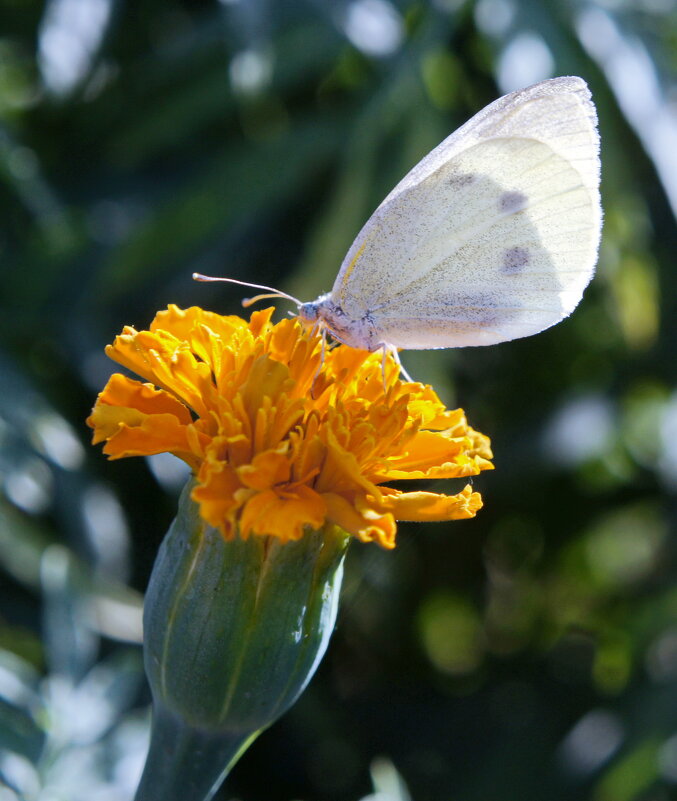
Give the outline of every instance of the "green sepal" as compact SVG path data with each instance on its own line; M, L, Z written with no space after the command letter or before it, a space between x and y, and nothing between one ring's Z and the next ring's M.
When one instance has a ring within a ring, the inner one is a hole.
M334 526L306 533L302 539L282 545L277 538L252 536L246 540L237 537L228 541L200 518L197 505L189 498L193 485L190 481L182 493L177 516L162 544L152 572L144 607L144 662L153 697L154 718L151 747L137 801L187 797L197 801L206 796L179 794L181 770L176 771L178 758L190 759L190 742L210 743L206 750L213 754L214 791L220 782L218 778L254 738L292 705L313 675L325 651L335 623L344 557L350 538ZM148 771L160 782L166 760L172 760L172 780L162 793L151 794Z

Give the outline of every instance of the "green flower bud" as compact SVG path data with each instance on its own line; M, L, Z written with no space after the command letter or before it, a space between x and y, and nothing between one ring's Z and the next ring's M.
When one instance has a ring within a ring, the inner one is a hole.
M348 536L334 526L307 533L301 540L282 544L276 538L255 536L227 541L200 518L196 504L190 499L191 481L183 491L177 515L161 547L151 577L144 608L144 659L153 697L152 742L136 801L210 799L235 761L257 735L293 705L313 675L325 651L335 623Z

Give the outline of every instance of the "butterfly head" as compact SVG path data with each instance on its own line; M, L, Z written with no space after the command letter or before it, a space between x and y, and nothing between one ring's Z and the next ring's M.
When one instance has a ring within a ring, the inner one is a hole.
M332 299L331 292L318 297L315 301L301 304L298 313L299 319L307 325L318 326L323 330L330 334L332 338L343 344L360 349L372 351L381 347L383 343L375 330L372 317L369 312L359 316L354 316L350 314L338 303Z
M298 308L298 315L300 320L305 323L312 325L323 319L330 294L323 294L314 301L300 304Z

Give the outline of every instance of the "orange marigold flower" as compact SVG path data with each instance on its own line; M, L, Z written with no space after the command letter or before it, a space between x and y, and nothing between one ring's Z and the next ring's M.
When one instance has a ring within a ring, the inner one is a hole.
M381 355L339 345L322 353L321 337L294 319L271 323L272 308L253 313L249 322L235 316L223 316L194 307L184 310L172 305L157 314L148 332L127 327L105 351L113 359L146 380L147 384L115 373L98 398L88 423L94 430L93 443L105 442L104 451L111 459L169 451L189 463L196 477L192 497L205 521L220 530L225 538L270 535L285 541L302 538L305 528L317 529L329 521L363 541L374 541L387 548L395 547L396 520L439 521L473 517L482 505L481 496L468 485L456 495L403 491L382 485L391 480L466 477L492 467L489 439L468 426L463 410L447 410L429 386L400 380L398 367L390 357L383 368Z

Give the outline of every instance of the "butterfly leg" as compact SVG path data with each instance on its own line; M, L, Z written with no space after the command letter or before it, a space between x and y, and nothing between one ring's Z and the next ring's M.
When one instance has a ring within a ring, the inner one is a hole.
M324 365L326 353L327 331L326 327L322 327L321 332L321 352L319 364L315 372L311 386L311 394L314 393L315 384L320 373Z
M393 356L393 357L399 368L401 376L403 376L406 381L411 383L415 383L413 378L409 374L403 365L400 358L398 349L395 347L389 347L390 350ZM385 365L385 349L384 351L384 367Z
M400 359L398 349L385 343L381 343L379 347L382 349L382 370L384 393L387 389L386 376L386 371L387 355L390 352L399 369L399 374L408 382L415 383L413 378L412 378L404 367Z
M384 395L387 391L386 374L386 365L388 349L388 345L385 343L381 343L382 355L382 375Z

